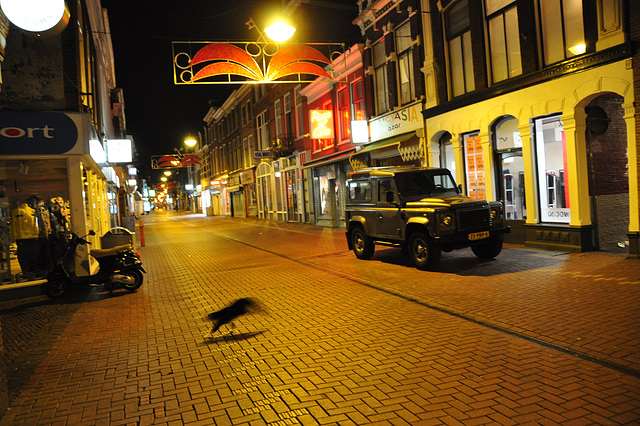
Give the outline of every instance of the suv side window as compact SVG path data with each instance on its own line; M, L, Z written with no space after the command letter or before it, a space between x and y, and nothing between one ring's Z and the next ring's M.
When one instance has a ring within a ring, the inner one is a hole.
M372 198L371 181L350 181L348 191L350 201L359 202L370 202Z
M394 188L393 179L389 178L390 179L380 179L378 182L378 203L387 203L387 192L394 192L393 202L395 202L395 192Z

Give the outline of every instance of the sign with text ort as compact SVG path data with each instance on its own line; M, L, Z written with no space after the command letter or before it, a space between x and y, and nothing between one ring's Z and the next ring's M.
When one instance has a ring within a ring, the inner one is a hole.
M76 124L68 115L61 113L51 113L15 112L1 111L0 116L0 155L48 154L60 154L67 153L77 144L79 132Z

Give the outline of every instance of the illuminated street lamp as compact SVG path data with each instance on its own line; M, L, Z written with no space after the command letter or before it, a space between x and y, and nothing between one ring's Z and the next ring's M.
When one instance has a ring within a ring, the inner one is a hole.
M293 35L296 30L296 28L288 24L281 20L279 20L271 25L265 28L265 32L270 39L277 42L283 42L289 40Z
M163 172L166 177L171 176L172 172L170 171L165 171Z
M197 144L197 140L196 139L192 137L188 137L188 138L184 140L185 145L186 145L191 148L195 146Z
M159 179L163 182L166 182L167 181L167 177L164 176Z

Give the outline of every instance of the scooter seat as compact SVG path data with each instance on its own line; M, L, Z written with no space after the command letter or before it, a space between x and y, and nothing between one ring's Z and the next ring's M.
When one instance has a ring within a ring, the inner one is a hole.
M128 250L132 248L132 244L126 244L117 246L107 249L93 249L90 251L90 255L96 258L104 257L109 256L115 255L118 253Z

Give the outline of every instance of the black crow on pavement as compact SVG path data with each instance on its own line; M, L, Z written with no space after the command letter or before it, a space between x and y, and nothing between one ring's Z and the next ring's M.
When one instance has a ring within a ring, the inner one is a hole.
M218 311L211 313L206 317L214 322L214 326L211 332L211 336L223 325L231 322L236 318L252 310L257 311L261 309L257 301L249 298L242 298L235 301L230 305Z

